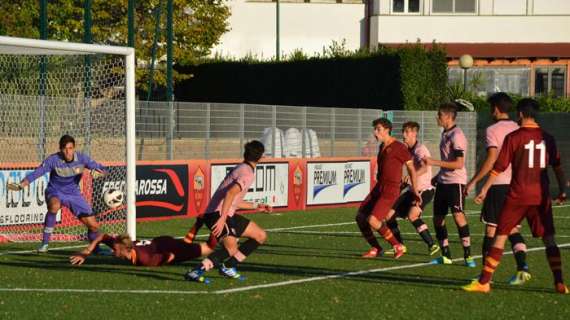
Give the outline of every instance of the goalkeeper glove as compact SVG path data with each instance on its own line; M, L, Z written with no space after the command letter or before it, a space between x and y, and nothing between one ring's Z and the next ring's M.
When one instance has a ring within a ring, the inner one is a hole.
M7 189L13 191L21 191L23 189L23 185L22 187L21 183L9 183L11 182L7 183Z
M91 169L91 174L93 178L94 179L98 179L103 177L107 174L105 172L94 169L92 171Z

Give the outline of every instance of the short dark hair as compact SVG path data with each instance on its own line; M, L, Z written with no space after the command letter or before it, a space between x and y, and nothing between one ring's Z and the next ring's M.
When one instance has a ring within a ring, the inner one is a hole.
M383 128L387 128L391 133L392 127L392 123L389 119L385 118L377 118L379 119L375 119L372 123L372 127L374 127L374 129L377 125L381 125Z
M405 131L407 129L413 129L419 132L420 126L417 122L411 121L407 121L409 122L405 122L402 127L402 131Z
M540 109L539 104L537 101L531 98L522 98L517 104L517 111L522 114L523 118L530 118L535 119L538 115Z
M456 120L457 113L459 108L457 104L453 102L447 102L440 105L439 104L438 110L439 112L444 113L452 114L452 119Z
M66 134L62 136L59 141L59 146L60 150L65 148L65 146L69 143L73 143L74 147L75 145L75 139L71 136Z
M260 141L256 140L252 140L244 145L244 159L245 161L254 162L258 162L264 154L265 150L264 146Z
M507 93L503 92L497 92L488 97L487 101L490 105L491 109L496 108L502 113L507 113L511 108L513 104L513 100L511 98Z

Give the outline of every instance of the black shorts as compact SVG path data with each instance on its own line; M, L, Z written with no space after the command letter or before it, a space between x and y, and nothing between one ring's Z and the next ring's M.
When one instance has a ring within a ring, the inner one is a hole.
M393 207L395 211L395 216L402 218L407 218L411 208L415 199L414 193L408 190L401 195L396 201ZM435 190L433 189L429 189L421 192L420 194L422 199L422 203L420 207L423 212L424 207L431 202L434 196Z
M457 213L464 212L464 203L465 197L463 193L465 189L465 185L461 184L446 184L438 183L436 188L433 208L434 216L446 216L450 209L453 214Z
M251 221L239 214L235 214L232 216L227 218L224 228L221 233L217 238L219 240L227 236L233 236L239 238L243 233ZM220 213L217 211L210 213L206 213L203 218L206 225L211 231L220 217Z
M491 186L487 193L483 206L481 213L481 222L487 225L493 226L497 227L502 208L503 208L510 185L506 185L495 185Z

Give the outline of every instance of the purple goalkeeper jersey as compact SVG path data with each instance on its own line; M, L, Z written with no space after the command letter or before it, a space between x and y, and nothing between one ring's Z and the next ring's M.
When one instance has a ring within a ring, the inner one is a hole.
M25 177L30 183L40 177L49 172L50 174L49 181L46 192L55 191L68 194L75 194L79 192L79 183L85 169L95 169L104 171L105 167L101 164L97 163L88 156L79 152L75 152L72 162L67 162L59 152L47 157L38 168L37 168Z

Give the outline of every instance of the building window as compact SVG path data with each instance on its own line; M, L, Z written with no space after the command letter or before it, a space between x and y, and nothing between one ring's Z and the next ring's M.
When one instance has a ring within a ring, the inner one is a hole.
M467 74L468 90L478 95L483 96L497 92L506 92L525 96L529 95L530 73L530 68L526 67L475 67L468 70ZM463 70L458 67L448 67L448 83L451 85L459 85L463 86Z
M432 0L432 13L458 13L463 14L476 13L477 4L477 0Z
M420 11L420 0L393 0L392 3L392 13L419 13Z
M550 94L554 96L560 97L565 96L566 80L566 71L564 67L558 66L553 66L551 67L537 67L535 71L535 95L545 95Z

